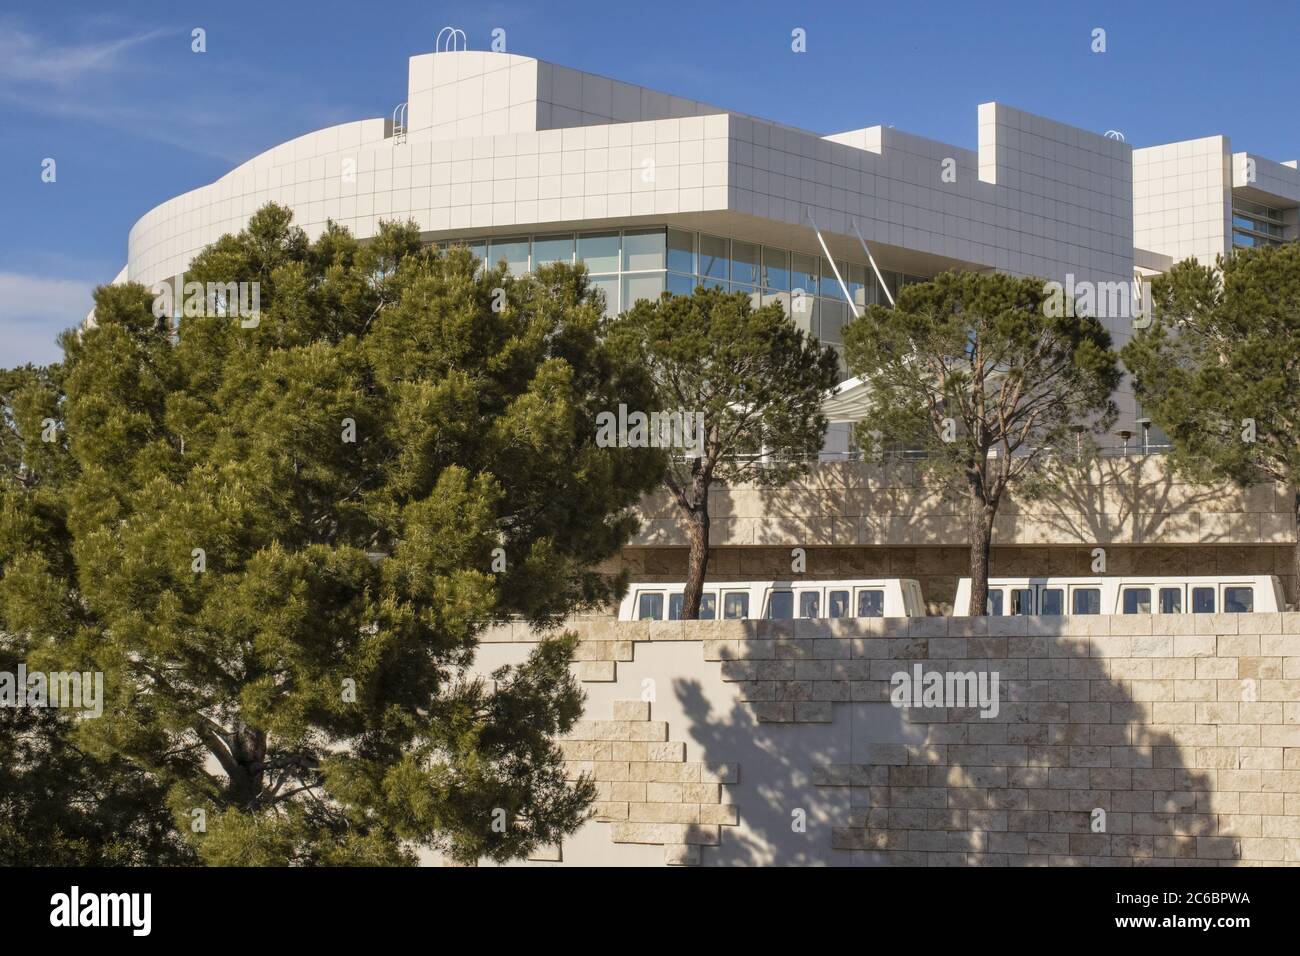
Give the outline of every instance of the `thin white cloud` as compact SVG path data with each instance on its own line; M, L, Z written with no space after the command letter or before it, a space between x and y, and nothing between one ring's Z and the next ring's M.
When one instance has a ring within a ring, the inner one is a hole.
M11 367L29 362L45 364L59 359L61 354L54 341L63 330L80 324L93 305L92 293L98 282L43 277L0 271L0 366Z
M115 39L95 42L63 45L47 42L20 30L11 23L0 27L0 78L17 82L54 84L64 86L72 84L91 74L109 72L119 69L124 63L122 54L135 47L165 35L167 31L153 30Z

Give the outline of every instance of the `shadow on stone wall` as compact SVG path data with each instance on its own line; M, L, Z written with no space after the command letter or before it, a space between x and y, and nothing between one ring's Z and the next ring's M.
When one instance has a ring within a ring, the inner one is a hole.
M1237 769L1238 750L1216 745L1214 724L1199 724L1190 716L1197 703L1173 701L1172 679L1195 677L1196 658L1132 657L1132 646L1109 662L1089 654L1093 640L1045 633L1037 636L978 638L856 638L849 661L817 659L813 640L795 637L780 652L795 663L839 666L806 668L808 674L832 679L736 683L741 697L847 697L854 702L832 704L831 724L761 723L753 701L736 700L725 713L715 710L697 680L679 680L673 685L705 761L740 764L740 828L727 828L721 845L707 853L723 864L1086 865L1233 864L1243 853L1239 836L1219 831L1219 813L1237 814L1239 807L1216 810L1215 768ZM998 670L1002 703L997 719L981 719L975 710L896 709L887 703L890 674L919 662L928 670ZM1162 728L1164 722L1192 725L1184 730L1201 738L1185 746ZM792 830L792 812L807 810L807 833ZM1092 832L1092 813L1105 810L1105 832ZM1105 638L1109 641L1161 641L1162 637Z

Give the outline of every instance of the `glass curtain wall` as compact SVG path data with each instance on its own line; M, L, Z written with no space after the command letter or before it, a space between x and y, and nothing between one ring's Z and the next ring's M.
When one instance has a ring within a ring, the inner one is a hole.
M842 329L853 317L831 263L823 257L728 237L662 227L442 241L439 245L465 244L481 260L494 263L504 261L512 275L520 275L551 262L585 262L593 285L603 293L606 315L616 315L643 299L652 300L665 293L689 295L698 285L749 294L756 306L778 301L801 328L830 345L842 345ZM887 301L869 264L837 260L840 276L858 310ZM883 271L884 281L894 296L902 285L924 279Z

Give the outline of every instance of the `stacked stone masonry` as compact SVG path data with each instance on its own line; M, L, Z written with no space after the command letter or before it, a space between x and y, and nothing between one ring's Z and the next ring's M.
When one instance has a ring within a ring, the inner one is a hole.
M634 660L638 643L695 643L761 724L847 720L843 707L888 703L893 675L923 661L926 670L999 673L999 709L996 717L981 717L977 708L899 708L913 743L874 745L864 762L806 766L816 787L849 789L853 806L846 825L833 828L831 852L869 850L880 863L900 865L1300 865L1300 613L1273 614L1033 618L927 618L825 621L618 622L605 617L571 622L595 657ZM722 802L721 784L737 780L742 767L689 764L666 723L649 721L649 703L617 703L613 720L584 723L562 745L572 770L593 773L601 792L597 818L611 822L613 841L663 843L670 863L698 862L700 845L716 844L719 827L737 823L747 808ZM522 625L493 631L489 640L531 641L537 638Z
M560 744L570 780L584 775L593 779L597 790L594 819L612 824L611 839L616 843L663 844L667 865L693 865L699 862L701 845L717 845L721 826L737 825L738 807L724 801L723 785L736 782L739 769L733 764L712 765L686 761L686 744L669 740L668 723L651 720L651 703L640 701L617 701L613 708L613 720L581 721Z

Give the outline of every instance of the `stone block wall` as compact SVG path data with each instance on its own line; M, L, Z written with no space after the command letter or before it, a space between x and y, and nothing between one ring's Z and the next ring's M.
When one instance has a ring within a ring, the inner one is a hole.
M609 830L565 862L620 863L605 852L622 841L663 844L669 862L865 865L1300 865L1300 614L1027 618L930 618L829 621L618 622L597 617L572 623L595 657L620 651L604 681L586 686L613 701L613 720L582 724L563 746L574 771L592 771L602 791L596 826ZM889 701L893 676L919 664L927 671L999 674L998 713L986 718L976 706L896 707ZM521 627L498 629L484 649L521 649L537 638ZM659 704L621 700L648 684L658 687ZM810 823L804 832L789 823L802 814ZM651 705L665 720L649 721Z

